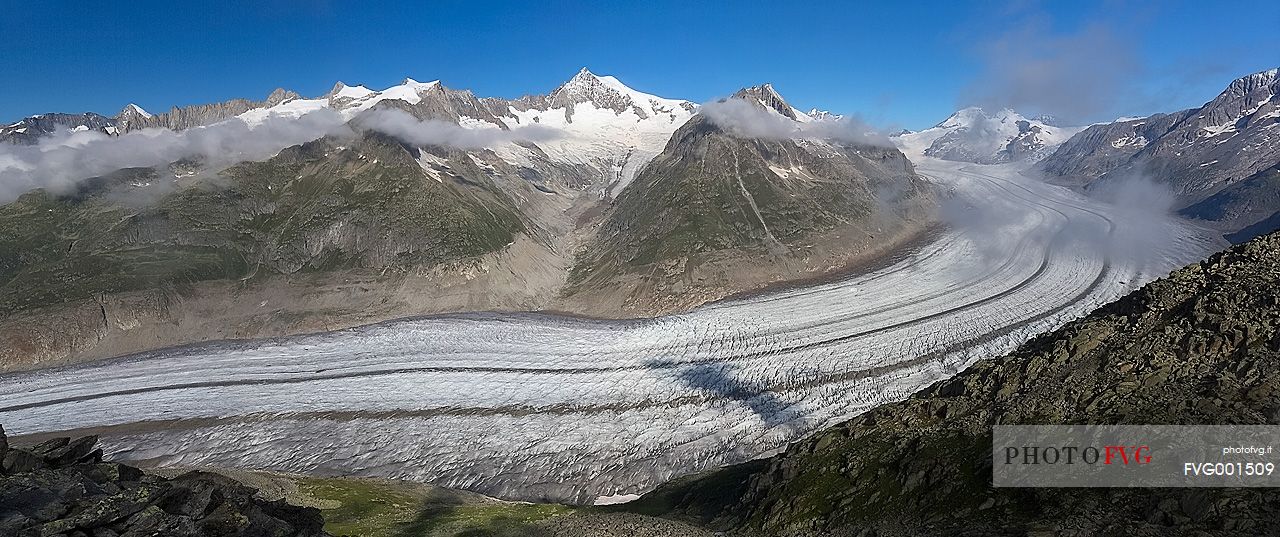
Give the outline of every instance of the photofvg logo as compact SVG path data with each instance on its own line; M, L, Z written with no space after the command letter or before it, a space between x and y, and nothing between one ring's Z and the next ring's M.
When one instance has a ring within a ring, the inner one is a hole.
M1005 448L1004 464L1046 465L1065 464L1109 465L1116 464L1151 464L1150 446L1145 444L1127 445L1081 446L1077 445L1055 446L1009 446Z
M1066 426L1003 425L993 427L992 468L994 486L1029 487L1130 487L1217 486L1280 486L1280 473L1274 472L1278 462L1273 447L1280 445L1280 426L1150 426L1136 425L1114 426L1076 425Z

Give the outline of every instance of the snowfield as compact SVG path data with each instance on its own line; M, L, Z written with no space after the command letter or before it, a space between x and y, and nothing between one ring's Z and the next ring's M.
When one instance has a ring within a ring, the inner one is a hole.
M117 457L160 464L232 466L305 473L366 475L417 480L513 499L590 503L630 498L674 477L773 453L793 441L954 374L975 360L1005 353L1030 337L1060 325L1222 246L1213 235L1189 224L1112 206L1021 177L1012 166L987 166L919 159L919 171L956 193L943 212L950 226L936 241L867 274L841 281L709 305L686 314L636 321L599 321L534 314L461 314L391 322L324 334L163 350L102 363L0 377L0 421L12 435L83 429L103 435L103 448Z

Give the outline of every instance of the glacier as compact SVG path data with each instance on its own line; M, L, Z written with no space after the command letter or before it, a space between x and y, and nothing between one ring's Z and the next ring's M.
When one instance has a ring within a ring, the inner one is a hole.
M673 478L774 453L798 439L955 374L978 359L998 355L1223 246L1220 237L1187 221L1145 216L1021 176L1015 165L980 165L919 158L918 171L952 195L955 208L933 242L887 260L876 269L847 279L713 303L683 314L638 320L597 320L538 313L466 313L401 320L332 332L276 339L213 343L151 352L91 364L0 376L0 421L11 434L97 433L114 458L162 465L235 467L325 475L357 475L416 480L510 499L584 504L632 497Z

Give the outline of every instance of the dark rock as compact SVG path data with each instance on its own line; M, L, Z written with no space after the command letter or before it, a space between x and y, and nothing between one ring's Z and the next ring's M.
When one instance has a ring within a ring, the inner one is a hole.
M101 483L106 482L127 482L140 481L145 474L140 470L134 467L122 464L114 463L100 463L96 464L79 466L75 469L80 472L93 481Z
M224 490L231 492L242 485L221 476L200 472L192 472L178 477L171 481L171 486L157 502L158 506L168 513L196 518L204 517L225 499ZM213 479L214 476L222 479Z
M2 465L6 473L13 474L32 471L43 468L47 466L41 457L39 457L26 450L10 449L5 457Z
M5 473L3 462L5 459L9 449L7 437L3 428L3 426L0 426L0 475Z
M70 438L64 437L51 439L36 445L29 449L28 451L35 455L44 456L54 450L65 446L70 442Z
M74 440L56 439L29 449L9 448L5 456L7 474L0 476L0 536L165 537L229 536L298 537L325 536L322 517L317 509L292 506L282 501L268 502L255 497L256 490L224 476L196 471L171 479L145 474L140 470L120 463L101 463L102 451L94 448L97 438L90 436Z
M191 519L187 517L172 515L153 505L137 513L126 522L126 531L122 532L121 537L138 537L160 535L179 537L205 535L240 535L240 533L204 533L199 531Z
M87 455L77 460L75 464L97 464L103 462L104 452L99 448L94 450Z
M44 457L46 461L50 466L57 467L61 467L77 463L89 456L93 451L98 439L97 436L90 436L82 437L56 448L49 450Z

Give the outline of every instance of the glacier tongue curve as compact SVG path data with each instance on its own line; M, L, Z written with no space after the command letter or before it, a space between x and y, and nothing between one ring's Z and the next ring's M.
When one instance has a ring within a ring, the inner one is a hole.
M597 321L536 314L462 314L400 321L315 335L164 350L102 363L0 377L0 421L13 435L86 429L102 434L104 447L119 458L163 464L232 466L304 473L365 475L418 480L514 499L591 503L596 498L641 493L671 478L768 454L807 434L952 375L976 359L1006 352L1033 335L1053 328L1221 246L1209 233L1178 220L1135 221L1126 211L1021 177L1009 166L983 166L923 159L919 171L956 191L958 208L937 240L881 269L842 281L713 304L686 314L637 321ZM1139 248L1115 242L1139 234L1150 239Z

